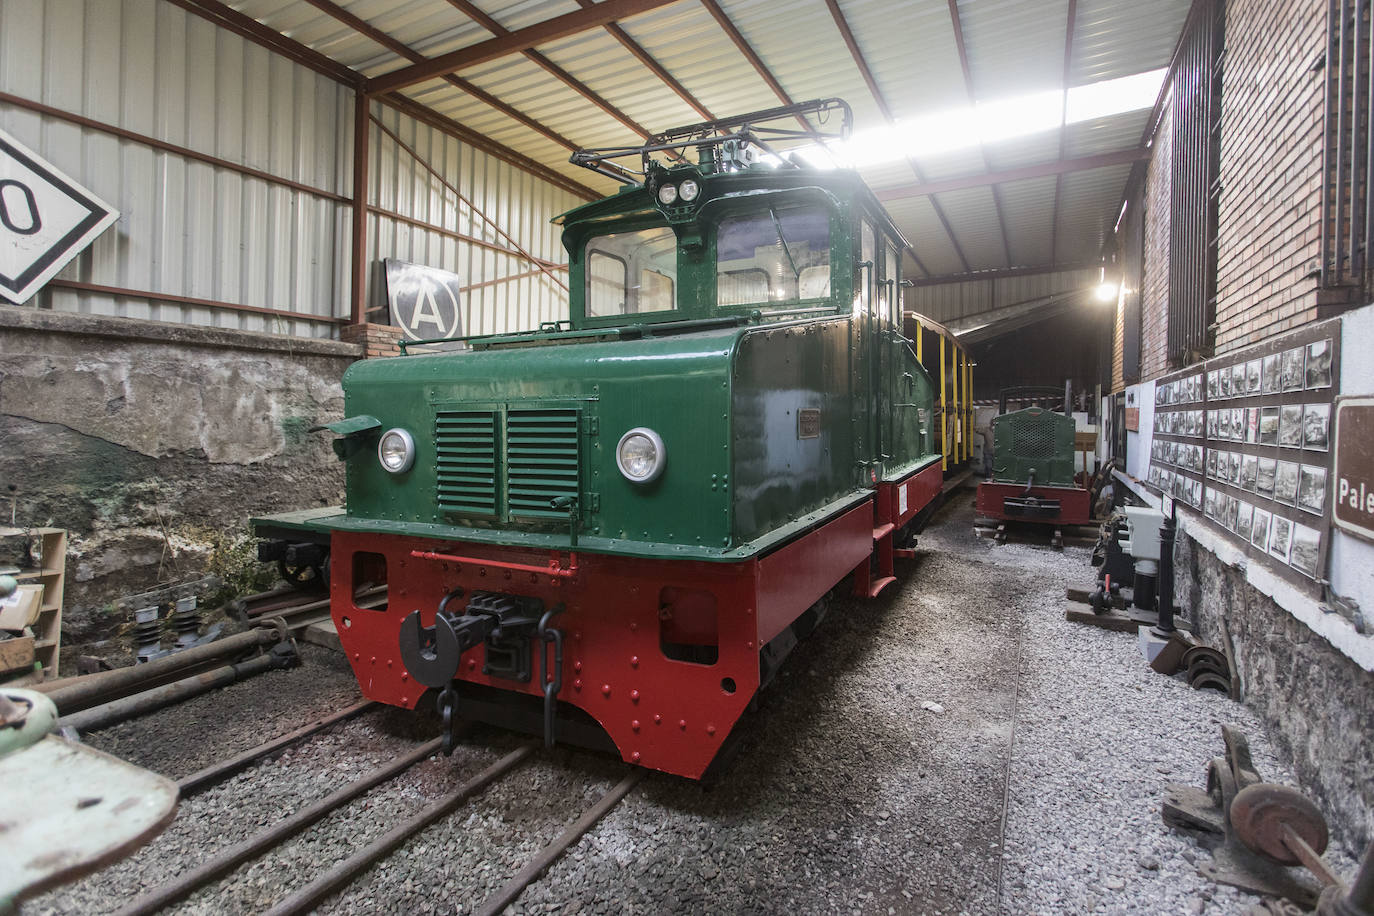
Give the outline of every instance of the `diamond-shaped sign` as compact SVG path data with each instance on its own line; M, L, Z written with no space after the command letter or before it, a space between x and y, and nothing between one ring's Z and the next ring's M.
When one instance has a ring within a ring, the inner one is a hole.
M24 303L118 217L119 213L9 135L0 130L0 296L16 304Z

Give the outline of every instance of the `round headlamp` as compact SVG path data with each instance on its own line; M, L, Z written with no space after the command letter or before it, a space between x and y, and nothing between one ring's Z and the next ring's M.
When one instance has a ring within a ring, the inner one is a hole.
M403 428L392 428L381 436L378 446L378 459L383 468L393 474L402 473L410 469L414 462L415 454L415 445L412 435Z
M657 196L660 203L666 206L671 205L676 202L678 195L678 189L676 185L668 184L664 184L658 188Z
M651 429L640 427L628 431L621 437L616 450L617 466L624 477L634 483L647 483L657 478L662 472L666 459L666 451L661 437Z
M695 180L689 179L685 179L679 186L678 192L682 201L690 203L696 199L700 192L700 186Z

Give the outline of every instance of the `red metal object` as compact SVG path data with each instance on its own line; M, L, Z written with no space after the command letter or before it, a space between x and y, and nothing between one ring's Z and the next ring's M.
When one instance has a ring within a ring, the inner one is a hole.
M1028 490L1023 484L1003 484L985 481L977 487L976 510L979 515L998 520L1061 525L1087 524L1091 522L1090 492L1086 489L1075 487L1032 487ZM1042 501L1057 500L1060 506L1058 513L1051 516L1035 517L1007 509L1004 504L1008 498L1019 499L1024 497L1034 497Z
M939 463L935 463L898 481L880 483L877 487L873 513L871 536L877 559L876 572L867 557L854 568L853 593L859 597L875 598L885 589L896 582L894 559L898 557L911 558L911 551L897 549L893 543L896 530L906 524L942 493L943 471Z
M940 493L942 473L938 463L901 481L880 484L874 501L862 504L766 556L735 563L638 559L596 554L571 554L565 567L560 555L532 549L343 532L332 535L331 609L342 645L366 698L413 709L426 691L405 669L397 642L402 619L418 609L422 626L431 626L440 600L454 592L492 591L538 598L548 607L564 606L552 623L565 634L563 685L557 699L586 711L601 725L627 762L691 778L701 778L760 685L759 649L782 632L849 572L862 573L868 593L870 558L877 546L881 579L892 579L893 533ZM477 646L463 655L457 680L542 697L541 684L507 680L483 674L484 646ZM361 609L353 598L359 581L377 582L384 561L389 592L385 608ZM708 665L680 659L674 645L716 648L716 660Z
M430 551L413 550L410 554L414 558L440 561L453 566L454 571L458 571L464 565L476 565L479 575L484 575L487 568L508 572L517 572L550 576L555 579L567 579L576 578L578 571L578 558L575 552L569 554L569 565L565 567L561 565L561 558L556 552L551 556L547 564L542 566L523 563L516 563L473 557L458 556Z
M576 559L575 576L557 576L543 551L342 532L333 534L331 590L333 617L344 649L367 698L413 709L426 689L412 679L399 658L398 633L403 618L418 608L423 626L432 625L439 600L456 589L528 595L565 608L553 621L565 634L564 677L558 700L582 708L602 725L626 761L691 778L700 778L759 687L759 647L778 634L871 551L871 509L866 503L768 556L734 564L638 559L584 553ZM376 556L384 557L390 586L388 606L375 610L359 608L353 600L354 576L375 577ZM458 679L541 697L540 684L505 680L482 674L484 647L464 653ZM713 665L679 661L665 653L664 643L683 639L698 645L713 638L718 654Z

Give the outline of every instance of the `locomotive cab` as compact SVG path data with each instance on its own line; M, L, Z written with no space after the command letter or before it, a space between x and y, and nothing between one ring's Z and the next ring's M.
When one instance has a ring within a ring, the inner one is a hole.
M818 602L847 575L858 595L875 595L896 579L894 560L941 490L942 475L933 430L933 385L896 325L902 237L854 172L751 161L771 112L671 131L630 152L642 157L641 181L561 216L569 262L569 321L530 332L467 338L468 349L358 362L343 377L347 417L329 426L346 469L346 507L254 520L270 551L329 547L332 608L341 642L368 697L410 708L436 690L446 714L488 719L562 740L615 749L625 760L695 778L703 774L755 693L820 615ZM360 607L358 589L384 580L389 588L383 609ZM600 169L624 150L579 152L573 160ZM696 165L672 156L695 146ZM840 112L835 100L808 104Z

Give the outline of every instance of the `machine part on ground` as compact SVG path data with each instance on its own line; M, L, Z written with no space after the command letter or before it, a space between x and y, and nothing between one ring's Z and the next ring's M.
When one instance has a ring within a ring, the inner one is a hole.
M206 861L136 899L120 910L116 916L139 916L154 913L183 899L199 888L296 835L340 807L431 756L438 750L439 739L434 739L349 783L324 798L293 813L264 830L216 854Z
M255 628L145 664L121 668L53 683L45 692L64 716L94 705L106 703L169 677L174 677L198 665L246 654L277 642L279 638L271 629Z
M135 648L135 656L138 663L145 663L169 654L161 645L161 628L162 624L159 607L155 605L140 608L135 611L135 623L131 631L131 635Z
M221 624L213 625L204 635L200 634L201 616L198 607L198 600L194 594L177 599L172 615L172 626L177 635L175 651L180 651L214 641L223 629Z
M1197 867L1203 876L1255 893L1284 898L1303 908L1317 907L1318 916L1374 916L1374 843L1367 849L1353 884L1348 890L1320 857L1328 842L1328 828L1319 808L1295 789L1263 781L1254 765L1247 739L1237 728L1222 726L1226 757L1213 759L1207 766L1207 791L1180 784L1169 784L1161 815L1167 825L1189 833L1212 852L1213 860ZM1304 865L1312 877L1291 873L1284 866Z
M328 587L329 551L327 546L315 542L274 539L261 541L258 545L258 558L260 562L276 562L279 574L289 587L301 590L315 590Z
M68 715L63 715L60 725L82 731L94 730L168 706L260 673L294 666L299 661L294 648L288 643L281 643L268 652L246 661L226 666Z
M1174 617L1175 613L1174 596L1174 548L1177 530L1176 503L1174 509L1161 526L1159 534L1159 573L1157 598L1159 621L1153 632L1157 635L1166 638L1175 631Z
M0 912L11 913L21 901L79 877L130 854L162 831L175 815L178 791L171 780L91 748L51 735L57 717L56 708L48 697L36 691L5 689L0 690L0 806L5 818L5 854L0 857Z

